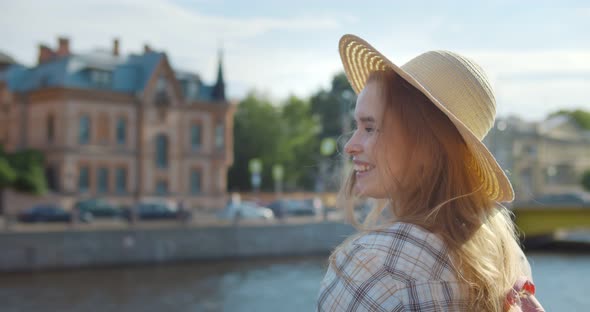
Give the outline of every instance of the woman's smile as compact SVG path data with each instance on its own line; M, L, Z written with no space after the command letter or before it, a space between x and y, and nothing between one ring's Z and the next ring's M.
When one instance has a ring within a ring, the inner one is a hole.
M375 167L376 166L369 163L357 160L354 160L354 170L357 178L360 178L364 177L370 173Z

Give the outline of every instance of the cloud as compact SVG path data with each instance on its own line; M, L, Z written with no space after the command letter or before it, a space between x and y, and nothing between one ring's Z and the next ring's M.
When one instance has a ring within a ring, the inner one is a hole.
M473 58L490 72L496 74L517 73L521 73L525 72L530 73L567 72L577 73L578 72L590 72L590 50L535 50L531 51L480 51L466 52L469 56Z
M272 33L292 34L334 30L340 27L340 19L324 16L305 15L284 18L264 17L231 17L208 15L161 0L136 1L131 0L107 0L103 1L85 1L83 5L67 1L40 2L36 1L16 1L2 4L0 8L3 17L0 21L0 34L6 45L0 48L27 64L35 64L37 53L36 43L46 42L54 47L57 35L65 35L71 39L71 49L76 53L82 53L100 47L110 49L111 40L115 37L120 37L122 54L140 52L144 43L149 43L154 49L166 51L173 66L198 73L208 82L215 78L219 47L223 46L225 63L226 78L237 83L235 96L242 95L246 85L260 89L272 89L273 94L282 95L291 92L303 94L329 80L336 67L336 54L329 56L313 50L277 49L262 48L258 43L263 37L272 42ZM341 19L349 22L355 20L349 15L344 15ZM230 94L233 86L229 86Z
M54 46L58 34L70 37L73 51L80 53L99 47L109 49L113 37L120 37L122 54L140 52L144 43L149 43L154 49L166 51L174 67L199 73L207 83L215 79L218 47L223 46L225 75L230 95L240 98L249 88L257 88L279 98L292 93L306 97L321 87L328 87L334 73L342 70L336 44L340 35L351 31L358 34L400 65L426 50L448 48L475 59L487 72L496 90L499 114L517 113L528 119L542 119L547 112L564 107L582 107L590 110L590 102L586 102L590 75L590 50L583 45L560 45L561 31L554 30L545 45L538 44L523 50L515 50L514 42L496 39L503 33L494 27L495 18L483 16L484 26L480 25L473 20L466 20L461 23L452 23L455 18L447 12L438 9L426 19L418 18L405 11L396 17L368 14L361 10L329 10L319 5L305 10L300 8L289 16L289 12L296 4L288 6L279 14L251 17L206 14L198 9L188 9L163 0L114 0L74 2L65 0L45 1L0 1L0 24L1 50L30 65L36 61L38 43L45 42ZM517 35L528 36L531 29L515 25L516 15L511 23ZM585 37L568 31L567 42L582 42ZM536 29L530 35L537 38L548 29ZM574 20L588 15L589 10L579 10ZM487 29L494 29L491 37L481 35Z
M235 18L206 15L193 10L188 10L162 0L149 0L145 1L125 0L120 1L107 0L103 1L85 1L83 5L67 1L40 2L36 1L16 1L2 4L1 10L3 14L0 24L0 33L10 45L2 48L19 55L28 54L27 60L32 60L31 52L34 42L42 42L53 39L56 35L61 34L71 37L75 46L86 49L106 41L115 36L122 37L123 48L132 47L127 50L139 49L142 42L151 42L162 48L180 54L199 54L204 49L213 51L223 42L229 42L228 47L237 42L246 41L272 31L313 31L338 28L341 22L330 17L301 16L286 18L259 17L253 18Z
M538 80L522 80L510 81L506 83L500 83L496 85L497 103L498 115L505 115L516 114L527 120L540 120L545 118L548 113L563 109L580 109L590 110L590 101L587 96L587 91L590 84L588 79L577 79L573 80L569 79L557 78L558 79Z
M327 88L331 81L332 76L341 69L340 61L336 52L332 53L323 53L312 50L306 50L292 51L287 49L268 51L252 48L243 51L239 59L234 60L228 59L227 71L229 76L239 80L249 81L255 88L267 91L272 95L283 97L291 93L301 96L307 96L321 87Z
M590 50L564 50L532 51L465 51L464 54L476 60L486 71L495 89L499 115L516 114L527 120L541 120L549 113L561 109L567 109L580 108L590 110L590 102L587 97L587 91L590 87Z

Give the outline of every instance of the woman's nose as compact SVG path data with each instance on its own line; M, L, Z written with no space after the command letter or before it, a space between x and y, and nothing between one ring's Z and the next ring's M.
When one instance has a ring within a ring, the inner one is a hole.
M355 155L359 154L362 150L362 146L359 144L353 141L354 137L354 135L345 145L344 149L345 153L349 154L350 155Z

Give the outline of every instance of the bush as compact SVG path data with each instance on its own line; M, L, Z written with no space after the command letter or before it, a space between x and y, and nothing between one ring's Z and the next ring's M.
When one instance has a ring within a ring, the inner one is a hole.
M590 192L590 170L587 170L583 173L581 183L583 187L585 190Z

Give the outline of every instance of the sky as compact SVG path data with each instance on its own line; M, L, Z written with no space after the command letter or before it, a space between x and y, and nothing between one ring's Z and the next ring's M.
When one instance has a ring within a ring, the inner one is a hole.
M339 38L347 32L362 37L399 66L427 50L451 50L472 58L485 69L496 92L498 116L516 115L530 121L541 120L551 112L561 109L590 109L590 5L588 1L486 1L358 1L339 0L313 1L305 0L293 1L159 0L41 1L19 0L0 0L0 50L26 65L35 65L40 42L56 48L58 35L68 37L73 53L84 53L99 49L110 50L113 38L119 38L122 53L140 53L146 43L156 50L166 52L174 68L198 73L207 83L214 83L220 49L222 52L228 93L231 98L239 99L252 89L267 94L278 102L292 94L302 97L308 97L322 88L329 88L332 77L342 69L337 47Z

